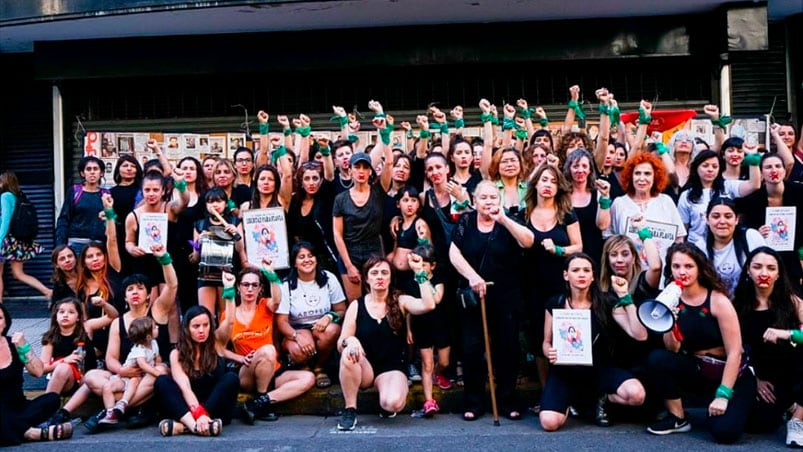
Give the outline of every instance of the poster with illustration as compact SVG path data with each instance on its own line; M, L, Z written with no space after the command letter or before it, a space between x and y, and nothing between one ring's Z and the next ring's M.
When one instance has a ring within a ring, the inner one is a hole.
M118 151L120 155L131 155L135 150L135 145L134 134L130 133L121 133L117 135L117 145Z
M139 224L138 247L147 253L151 255L151 246L155 244L167 246L167 229L168 221L166 213L143 213L139 215Z
M668 249L675 241L678 235L678 225L647 219L645 219L644 226L652 232L654 241L661 256L665 256ZM635 244L642 263L643 269L648 267L646 256L643 251L642 241L638 236L638 229L632 223L632 217L628 217L626 224L626 235L633 240Z
M765 213L765 224L769 226L770 230L769 234L765 240L767 245L777 251L794 251L796 220L796 206L781 206L779 207L767 207Z
M243 212L243 227L247 257L250 264L261 267L263 258L271 259L273 269L284 269L289 268L289 251L285 215L282 207L250 210Z
M552 326L553 332L552 345L557 351L557 358L556 365L593 365L592 348L594 340L592 336L590 310L555 309L552 312Z
M92 131L88 131L84 139L84 156L100 156L101 143L100 132Z

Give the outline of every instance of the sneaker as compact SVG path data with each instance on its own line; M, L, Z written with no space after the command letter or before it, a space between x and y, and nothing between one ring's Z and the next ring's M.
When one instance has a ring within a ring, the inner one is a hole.
M417 368L412 363L408 365L408 380L412 382L420 382L422 379L421 375Z
M395 418L398 414L395 412L391 412L380 408L380 412L379 414L380 418L389 419Z
M787 423L787 430L786 443L787 447L792 447L799 448L803 447L803 421L796 418L791 418Z
M444 390L448 390L452 388L452 384L450 380L444 376L440 374L433 374L433 381L440 389Z
M423 415L428 418L433 416L440 410L438 403L433 399L429 399L424 403L423 408Z
M89 434L93 434L97 432L99 428L102 419L106 417L107 411L104 409L95 415L88 418L83 424L83 425L87 430Z
M673 414L669 413L665 418L653 424L647 428L647 431L652 434L659 435L665 435L675 433L687 432L691 430L691 425L686 418L681 419Z
M338 430L343 431L350 431L354 430L357 424L357 415L356 408L345 408L342 413L341 418L337 425Z
M595 424L601 427L609 427L610 423L606 409L608 400L607 395L603 395L597 402L594 412L594 418Z
M127 417L127 421L126 428L131 429L136 429L143 428L147 426L156 422L156 419L151 412L147 410L145 406L141 405L137 407L135 411Z
M100 420L98 424L109 424L113 425L118 423L120 418L121 414L119 410L115 408L107 411L105 417Z

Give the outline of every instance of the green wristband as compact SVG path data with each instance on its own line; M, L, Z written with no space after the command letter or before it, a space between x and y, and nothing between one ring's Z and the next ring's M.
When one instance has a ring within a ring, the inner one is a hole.
M235 203L232 199L229 199L227 202L227 207L229 210L233 210L237 207Z
M658 143L655 143L656 150L659 156L661 156L668 153L670 151L669 150L665 144L661 142L656 142Z
M600 197L598 201L600 209L605 210L610 209L612 202L611 198L605 197Z
M526 141L528 137L527 130L522 128L517 128L515 132L515 134L516 138L521 140Z
M790 341L794 344L799 344L803 343L803 332L799 329L795 329L790 331Z
M28 364L29 360L26 355L31 351L31 347L30 343L27 343L22 346L17 348L17 352L18 356L23 363L24 364Z
M715 120L713 118L711 121L712 125L718 128L724 129L728 125L734 120L731 117L727 116L720 116L720 118Z
M618 301L615 305L614 308L624 307L635 304L631 294L629 293L628 293L618 298L620 299Z
M456 201L453 203L453 207L455 211L463 210L469 207L469 200L467 199L465 200L460 202Z
M320 148L319 147L318 152L319 154L325 157L327 157L331 155L331 148L328 146Z
M440 133L443 135L447 135L449 134L449 130L448 123L444 122L444 123L440 125Z
M277 164L278 160L278 159L287 154L287 150L285 146L281 145L283 146L278 146L275 150L271 152L271 162L275 165Z
M171 265L173 261L172 258L169 253L165 252L165 254L157 257L157 261L160 265L164 266Z
M513 129L517 128L516 127L515 119L511 118L505 117L502 122L502 130L505 131Z
M259 126L259 133L261 136L268 135L269 131L269 124L267 123L260 123Z
M380 113L375 113L374 118L386 118L386 114L383 112L378 112Z
M598 107L598 109L599 113L605 115L610 116L611 114L610 108L609 106L604 104L600 104Z
M647 239L653 238L653 234L646 226L638 231L638 235L639 239L643 241Z
M456 119L454 123L454 128L459 129L464 127L465 126L465 122L464 119L460 118L462 119Z
M390 129L386 128L385 129L381 129L380 128L379 133L381 140L384 145L389 146L391 142L391 133Z
M803 247L801 247L797 250L798 258L799 260L803 261Z
M285 128L287 129L283 129L283 134L284 136L288 136L292 135L293 132L291 128Z
M546 127L549 125L549 121L548 117L544 117L539 119L538 122L542 127Z
M115 211L112 209L104 209L104 211L103 211L105 215L106 221L114 221L117 219L117 215Z
M176 188L180 193L184 193L185 192L187 187L187 183L186 180L180 180L176 182L174 182L174 188Z
M351 144L356 143L359 141L359 137L358 136L353 134L349 134L347 137L347 139Z
M557 246L554 247L555 255L558 256L563 256L565 253L565 251L563 247L555 245Z
M311 127L307 126L305 127L300 127L296 128L295 132L306 138L307 136L308 138L311 133Z
M342 318L337 312L329 310L325 315L330 316L331 320L332 318L332 323L339 324L342 322Z
M417 240L417 244L420 246L431 245L431 242L426 238L418 238Z
M270 283L275 283L277 284L281 282L281 280L275 272L271 272L266 270L267 269L261 269L261 272Z
M234 301L236 297L236 292L234 286L229 286L231 287L224 287L222 291L222 298L225 300L230 301Z
M728 400L732 399L734 393L733 389L728 387L723 384L721 384L717 389L715 395L716 398L723 398Z
M419 134L419 138L424 139L428 139L431 137L431 133L428 130L422 129Z
M492 113L482 113L480 116L480 120L483 124L487 122L489 122L493 123L494 117Z
M347 125L349 121L347 116L339 116L335 115L330 118L330 120L337 122L339 127L342 128Z
M640 106L638 110L639 112L638 121L637 121L639 125L646 125L650 124L652 120L651 116L646 114L645 110L641 107Z
M743 161L742 165L753 166L760 166L762 156L758 153L749 153L751 154L746 154Z
M572 109L573 109L577 118L582 120L586 117L585 113L582 108L582 102L572 100L568 102L567 106Z
M621 118L620 114L621 114L620 110L618 106L611 106L609 109L609 114L612 126L617 126L620 122Z
M415 280L418 284L423 284L429 281L426 271L419 271L421 272L416 272L414 276Z

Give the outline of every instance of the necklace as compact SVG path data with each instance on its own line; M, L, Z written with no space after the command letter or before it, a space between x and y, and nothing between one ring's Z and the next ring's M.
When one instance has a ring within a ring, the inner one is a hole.
M349 189L354 186L354 179L352 178L348 179L348 186L347 184L344 180L342 176L342 174L340 174L339 177L341 184L344 188Z

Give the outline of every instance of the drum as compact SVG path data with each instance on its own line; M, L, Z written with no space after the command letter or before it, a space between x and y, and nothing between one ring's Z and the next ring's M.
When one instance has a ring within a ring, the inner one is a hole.
M205 235L201 237L201 253L199 265L199 280L215 282L222 282L222 271L233 272L234 245L233 241L222 240L213 235Z

